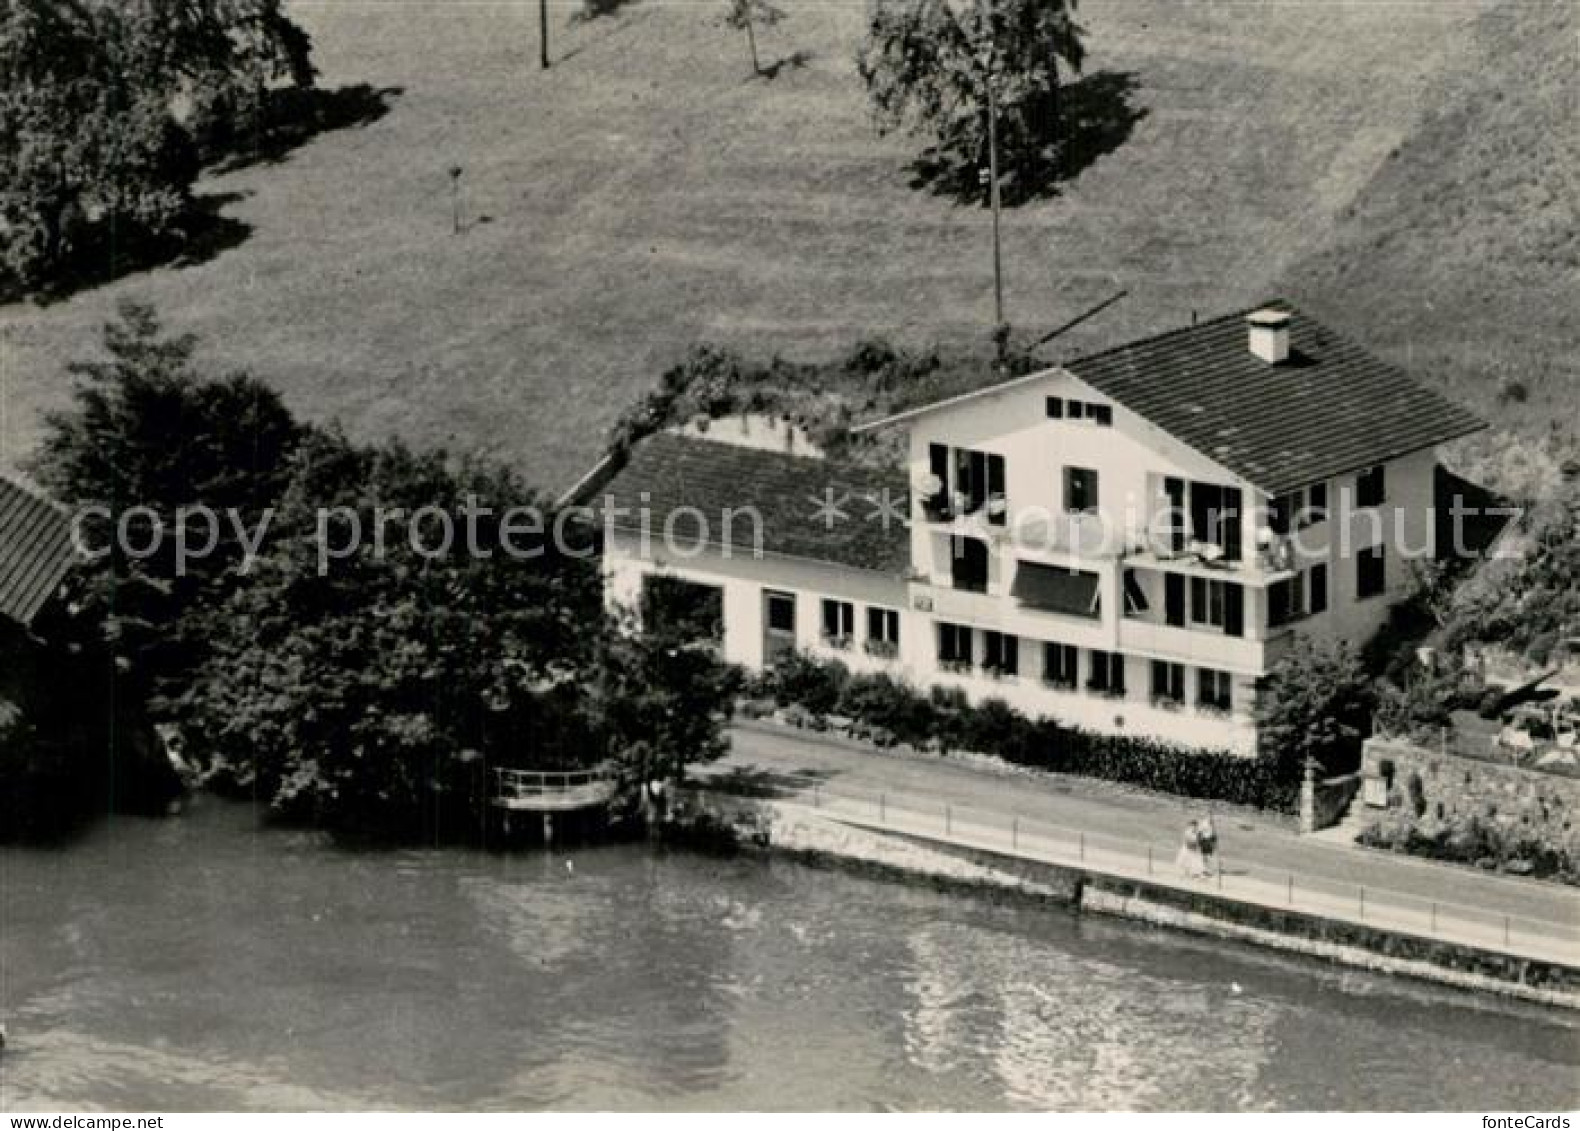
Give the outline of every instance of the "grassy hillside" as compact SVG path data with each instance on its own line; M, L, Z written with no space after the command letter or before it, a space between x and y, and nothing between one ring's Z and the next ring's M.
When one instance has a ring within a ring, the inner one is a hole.
M0 366L0 464L17 462L36 443L39 412L64 401L63 361L88 349L94 330L123 295L158 303L173 328L201 333L215 362L247 367L279 387L295 409L319 419L339 416L359 438L397 433L504 455L545 486L563 486L594 458L614 418L697 338L806 360L842 353L855 338L882 333L902 343L984 348L992 301L987 214L908 188L909 140L875 138L852 60L863 24L861 3L786 3L791 18L761 37L766 58L808 53L771 81L749 79L744 44L720 22L723 4L640 0L601 20L568 25L569 4L554 6L556 68L537 70L536 4L315 1L292 7L314 36L324 83L394 88L386 115L359 129L328 133L274 163L211 178L202 187L249 235L206 262L133 276L50 307L7 306ZM1294 263L1319 252L1359 192L1375 192L1445 89L1477 81L1466 67L1492 0L1422 4L1177 3L1173 0L1087 0L1092 69L1133 74L1146 115L1125 147L1098 162L1057 199L1013 211L1006 226L1009 317L1022 327L1048 329L1124 286L1132 296L1044 353L1052 360L1263 297ZM463 165L467 231L453 236L447 167Z
M1444 71L1435 81L1427 114L1413 135L1393 152L1351 206L1344 209L1326 246L1290 269L1287 290L1426 380L1435 381L1495 424L1502 434L1471 441L1459 455L1472 475L1519 490L1552 481L1562 460L1580 457L1580 88L1580 9L1571 3L1524 0L1501 5L1469 28L1470 53L1459 68Z

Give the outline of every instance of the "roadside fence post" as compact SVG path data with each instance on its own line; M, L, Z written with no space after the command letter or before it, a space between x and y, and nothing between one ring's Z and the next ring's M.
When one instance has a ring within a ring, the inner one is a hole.
M1078 843L1078 859L1084 862L1085 858L1085 835L1083 830L1078 833L1079 840Z
M879 804L879 816L880 824L886 824L886 793L880 793Z
M1149 845L1147 849L1147 873L1149 876L1153 875L1153 848Z
M1510 945L1510 916L1504 915L1504 944L1506 947Z
M1436 902L1431 903L1431 931L1435 934L1438 928L1438 906Z
M946 835L952 835L952 813L951 806L946 804L945 809L945 829Z
M1012 849L1018 850L1018 817L1012 817Z
M1293 875L1289 872L1287 882L1287 887L1286 902L1288 906L1293 907L1294 903L1293 896Z
M1359 919L1364 922L1365 912L1365 890L1363 885L1359 889L1359 901L1358 905Z

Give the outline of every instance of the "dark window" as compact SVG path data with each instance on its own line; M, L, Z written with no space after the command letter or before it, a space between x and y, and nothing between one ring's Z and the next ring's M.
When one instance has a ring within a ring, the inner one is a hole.
M767 626L770 631L791 634L795 633L796 609L795 597L790 594L775 592L766 592L765 597Z
M1232 678L1229 673L1212 669L1202 668L1198 670L1198 705L1205 708L1227 712L1232 709Z
M993 631L988 631L984 633L985 643L984 668L1004 675L1014 675L1018 673L1018 637Z
M1046 397L1045 406L1046 416L1051 419L1062 419L1064 416L1064 402L1062 397Z
M1225 616L1223 628L1226 635L1234 637L1242 637L1244 633L1245 603L1243 586L1237 583L1225 583Z
M1167 477L1163 483L1169 509L1169 542L1171 551L1175 553L1182 552L1185 548L1189 532L1189 515L1186 504L1186 485L1184 480L1176 477Z
M1043 681L1051 685L1070 688L1076 687L1078 679L1078 649L1074 646L1049 642L1044 644L1043 653Z
M1064 498L1066 511L1073 513L1087 513L1096 512L1099 506L1098 485L1098 473L1094 470L1067 466L1065 470Z
M1111 406L1093 404L1088 406L1088 415L1097 425L1107 427L1112 425L1113 419L1113 414Z
M986 461L988 509L988 520L990 524L1005 525L1008 517L1005 489L1005 481L1006 475L1004 458L1000 455L989 454Z
M1312 525L1325 521L1327 517L1328 505L1328 489L1326 483L1312 484L1308 490L1306 509L1306 516L1302 525Z
M950 494L950 466L949 449L946 445L934 443L929 445L929 464L931 477L938 485L937 490L923 500L924 513L929 517L935 519L948 517Z
M1151 693L1154 700L1169 703L1183 703L1185 696L1185 670L1182 664L1154 660L1151 665L1152 679Z
M1357 574L1356 589L1358 598L1366 598L1378 595L1386 590L1386 571L1384 546L1380 544L1361 551L1357 557Z
M965 591L983 593L987 592L989 567L987 543L979 539L956 536L951 538L951 552L953 583L954 588Z
M1386 500L1385 468L1380 465L1362 473L1357 477L1356 488L1356 506L1363 508L1379 506Z
M1328 567L1325 563L1312 566L1308 576L1309 597L1308 602L1309 611L1313 614L1323 613L1328 607Z
M1094 650L1089 653L1090 657L1090 671L1088 679L1088 688L1094 691L1114 696L1123 695L1125 688L1125 664L1123 654Z
M900 628L899 615L896 610L877 607L867 607L867 633L869 642L894 646L898 646L900 639Z
M852 603L825 598L822 602L822 634L825 640L837 640L848 641L854 634L854 607Z
M1128 615L1136 615L1146 612L1149 607L1145 594L1137 579L1133 570L1126 570L1124 574L1124 588L1125 610Z
M956 449L954 453L955 493L959 498L959 509L961 514L971 514L984 507L988 492L987 457L985 453L964 449Z
M1165 576L1165 620L1168 625L1180 627L1186 624L1186 579L1183 575L1168 572Z
M1083 419L1085 415L1086 407L1084 402L1077 400L1069 400L1067 403L1067 414L1069 419L1076 420Z
M724 634L723 591L721 587L691 581L669 575L650 574L643 577L639 608L641 623L646 629L666 631L688 640L706 640L722 642Z
M1267 590L1269 627L1283 626L1301 618L1305 615L1303 596L1302 574L1280 580L1269 585Z
M1224 561L1238 561L1241 555L1240 514L1242 493L1237 489L1192 482L1190 492L1190 521L1194 538L1199 542L1220 547Z
M1277 496L1270 503L1268 513L1268 528L1276 535L1288 535L1293 527L1293 517L1300 509L1300 495L1298 491L1290 494Z
M941 622L938 626L938 659L941 664L971 666L974 662L972 634L973 630L967 626Z

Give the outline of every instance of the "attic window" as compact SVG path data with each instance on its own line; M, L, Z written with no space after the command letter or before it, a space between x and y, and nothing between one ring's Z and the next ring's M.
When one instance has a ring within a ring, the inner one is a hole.
M1047 418L1054 419L1087 420L1098 426L1109 427L1113 422L1113 411L1110 405L1070 398L1048 397L1045 402Z

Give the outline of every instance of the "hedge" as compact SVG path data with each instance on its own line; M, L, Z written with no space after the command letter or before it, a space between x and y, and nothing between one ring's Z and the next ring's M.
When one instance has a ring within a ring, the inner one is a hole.
M885 674L851 675L843 664L793 653L757 678L756 694L818 716L833 714L848 716L881 745L898 742L934 751L969 750L992 755L1018 765L1118 782L1187 797L1293 813L1298 805L1299 779L1284 776L1268 761L1134 737L1095 734L1045 717L1031 719L997 698L973 706L959 689L934 688L928 695Z

